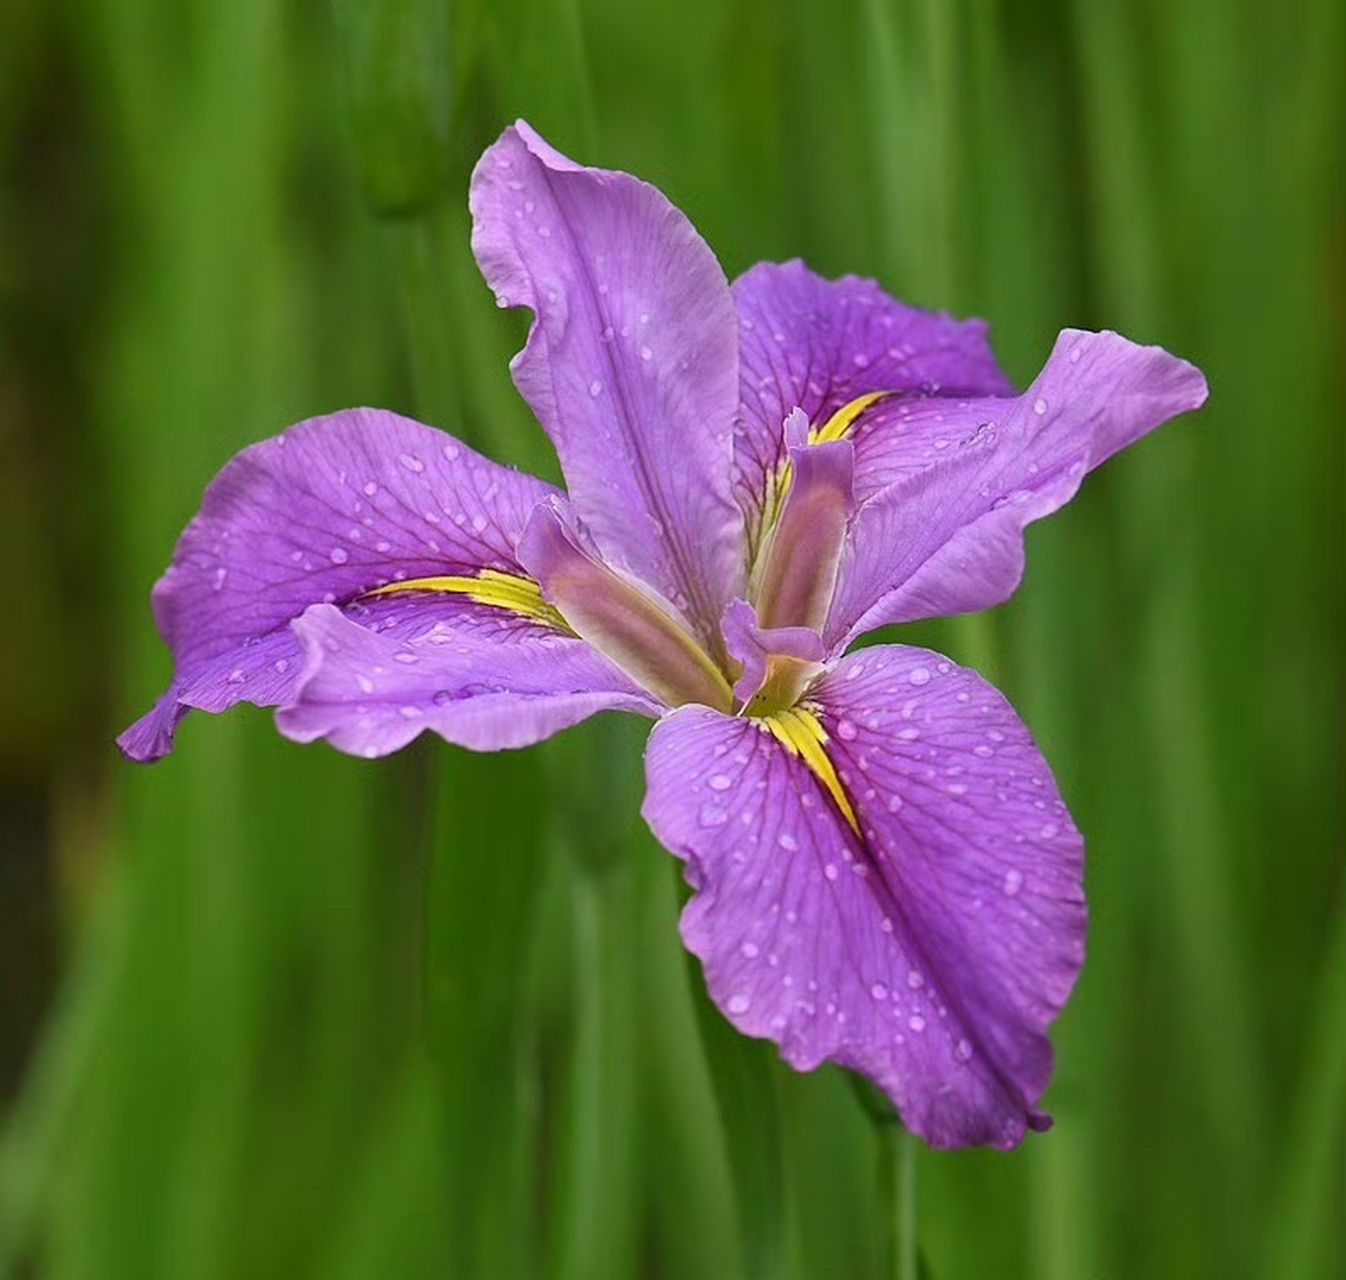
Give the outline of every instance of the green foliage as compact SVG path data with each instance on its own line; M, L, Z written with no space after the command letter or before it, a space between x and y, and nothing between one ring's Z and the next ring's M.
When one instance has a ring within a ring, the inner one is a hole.
M40 915L69 924L59 991L0 1133L0 1276L44 1280L821 1279L890 1271L895 1194L883 1134L836 1071L799 1077L718 1020L677 941L673 867L639 824L639 734L602 720L529 754L474 759L435 743L375 766L277 740L264 712L187 723L178 755L150 771L122 764L108 740L165 682L145 596L207 479L238 446L344 404L383 404L453 429L508 462L554 469L506 374L521 322L494 309L467 253L466 174L484 143L521 114L572 155L646 175L688 211L733 275L757 259L801 255L821 271L869 273L910 301L989 317L1008 369L1026 380L1061 326L1113 327L1191 358L1210 374L1211 405L1111 463L1068 510L1031 532L1025 587L998 615L924 628L922 637L993 674L1035 730L1089 839L1090 963L1057 1031L1056 1128L1013 1154L918 1152L921 1274L1042 1280L1326 1277L1343 1256L1346 898L1340 847L1342 251L1342 10L1338 0L1038 0L1016 5L952 0L682 0L397 1L83 0L49 8L28 1L0 15L0 531L18 548L0 700L0 763L16 812L0 861L49 868L0 900L0 947L14 991L37 990L45 963L17 924Z

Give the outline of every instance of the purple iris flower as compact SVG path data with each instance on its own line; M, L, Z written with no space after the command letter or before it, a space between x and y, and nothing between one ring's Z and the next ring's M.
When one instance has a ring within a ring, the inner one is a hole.
M988 348L985 326L900 305L867 279L822 280L799 263L757 265L731 285L690 222L658 190L626 174L577 166L520 122L487 151L472 178L473 250L500 304L536 314L513 377L558 450L568 492L491 462L450 436L383 410L356 409L308 421L238 454L214 480L152 596L157 624L176 661L169 691L118 741L133 760L162 757L189 708L219 712L241 700L274 707L282 734L376 758L429 730L472 750L522 747L605 709L652 717L643 817L684 866L694 892L680 924L720 1009L744 1034L772 1039L796 1069L832 1061L866 1074L889 1094L906 1124L934 1146L1011 1145L1050 1122L1038 1108L1053 1062L1046 1030L1069 994L1084 956L1083 842L1025 725L995 688L937 653L907 646L847 647L873 627L990 608L1010 596L1023 574L1023 528L1067 503L1088 471L1168 418L1204 403L1205 379L1191 364L1110 333L1064 331L1032 387L1017 395Z

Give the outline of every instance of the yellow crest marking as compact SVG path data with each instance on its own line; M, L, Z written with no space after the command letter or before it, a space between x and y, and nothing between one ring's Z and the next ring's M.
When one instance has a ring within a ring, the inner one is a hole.
M836 411L822 427L810 429L809 443L818 444L843 439L860 415L875 403L895 393L890 391L878 391L865 394L849 402Z
M852 806L825 748L829 738L815 713L800 706L796 706L773 713L761 721L792 755L803 759L827 791L855 834L860 836L860 828Z
M569 634L574 634L562 614L543 598L539 584L530 578L484 568L477 576L438 576L395 582L364 593L365 599L412 592L461 594L476 602L512 612Z

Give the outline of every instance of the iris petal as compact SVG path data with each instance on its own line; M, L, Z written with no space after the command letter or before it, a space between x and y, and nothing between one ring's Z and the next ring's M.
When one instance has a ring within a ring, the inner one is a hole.
M727 601L742 590L742 518L730 496L731 435L736 399L737 329L729 287L713 254L683 214L656 189L626 174L582 167L562 156L520 122L484 154L472 180L473 246L484 275L502 305L527 307L536 314L526 345L512 365L516 383L557 448L571 499L605 559L642 579L681 611L704 645L713 643L715 625Z
M1049 1122L1038 1106L1053 1060L1045 1031L1070 991L1083 956L1082 842L1026 729L1000 694L975 675L926 650L872 647L845 659L810 690L827 757L854 808L860 831L852 829L812 767L754 721L685 707L656 725L647 754L648 794L643 813L660 840L682 859L695 893L680 921L684 942L703 962L711 996L740 1031L776 1041L788 1063L804 1070L829 1060L865 1073L889 1093L906 1124L936 1147L983 1144L1007 1148Z
M447 434L382 410L356 409L308 421L240 452L210 484L198 513L180 538L170 567L154 588L153 603L158 629L174 655L174 681L155 707L118 740L133 759L152 760L171 750L175 726L191 707L218 713L240 701L277 706L292 697L303 657L288 624L316 602L347 603L393 581L439 575L520 572L513 548L533 507L557 491L549 485L487 460Z
M1115 334L1063 331L1042 373L1022 396L960 400L887 399L862 416L848 435L856 450L855 479L858 506L825 635L834 646L877 626L985 609L1005 601L1019 583L1024 564L1023 531L1027 524L1057 510L1073 497L1086 473L1169 418L1203 404L1207 386L1199 370L1157 347L1141 347Z

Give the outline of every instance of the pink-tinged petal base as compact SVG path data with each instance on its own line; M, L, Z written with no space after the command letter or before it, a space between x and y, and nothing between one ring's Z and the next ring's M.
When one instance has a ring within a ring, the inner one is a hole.
M1070 990L1083 958L1082 842L1025 727L1000 695L978 677L925 650L870 649L846 659L815 688L829 755L859 817L862 835L851 831L811 770L757 723L688 706L657 725L647 755L649 790L643 813L658 837L685 862L695 894L682 916L683 941L703 961L711 996L741 1032L777 1041L787 1062L803 1070L829 1060L862 1072L885 1088L908 1126L937 1148L981 1144L1008 1148L1048 1122L1037 1106L1051 1072L1052 1054L1045 1032Z

